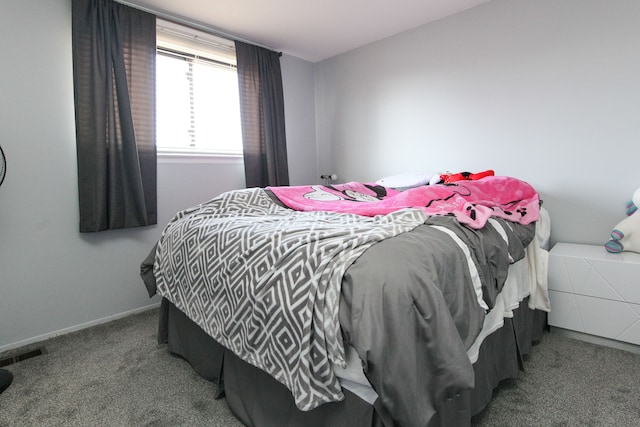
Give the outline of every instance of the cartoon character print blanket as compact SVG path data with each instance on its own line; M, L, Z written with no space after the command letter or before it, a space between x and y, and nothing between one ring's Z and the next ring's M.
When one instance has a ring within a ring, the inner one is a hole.
M278 199L287 206L298 211L315 211L322 210L334 212L350 213L367 216L385 215L406 208L418 208L428 215L454 215L458 221L476 229L482 228L490 216L502 218L525 225L536 221L539 216L539 198L537 192L527 183L512 177L500 176L491 176L475 181L462 181L450 184L426 185L402 191L373 184L353 182L337 185L292 186L288 187L268 187Z

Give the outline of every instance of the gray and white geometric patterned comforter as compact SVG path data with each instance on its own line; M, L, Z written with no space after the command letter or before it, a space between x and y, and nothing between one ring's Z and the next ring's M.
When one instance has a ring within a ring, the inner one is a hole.
M170 301L216 340L247 362L267 372L290 389L299 408L307 411L329 401L342 400L343 393L329 362L344 365L343 339L338 314L343 275L349 266L373 244L414 229L425 222L427 216L419 210L406 209L384 216L372 217L324 212L298 212L280 206L262 189L254 188L224 193L210 201L178 213L165 229L157 245L154 268L157 292Z

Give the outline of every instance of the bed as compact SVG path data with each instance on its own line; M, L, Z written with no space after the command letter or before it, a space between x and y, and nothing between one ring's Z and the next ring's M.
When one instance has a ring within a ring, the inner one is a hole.
M471 417L485 407L501 379L516 377L531 343L541 337L549 307L546 285L546 264L549 220L534 189L526 182L510 177L488 177L480 180L414 187L402 191L374 184L350 183L340 185L257 188L229 192L176 214L141 267L141 274L150 295L162 295L159 342L168 342L170 351L187 359L199 374L216 383L219 396L224 395L232 411L247 425L443 426L470 425Z

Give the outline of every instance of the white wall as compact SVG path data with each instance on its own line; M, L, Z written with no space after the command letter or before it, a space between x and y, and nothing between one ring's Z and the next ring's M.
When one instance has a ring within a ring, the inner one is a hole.
M283 55L281 59L283 86L285 102L285 118L290 185L301 185L320 182L317 160L315 128L315 108L313 64L293 56Z
M544 0L532 1L494 0L483 5L316 64L316 117L320 170L332 169L344 180L374 180L386 174L415 171L477 171L494 168L498 174L522 178L537 188L552 218L552 241L578 242L600 244L606 241L612 227L625 216L625 203L639 186L638 161L640 154L640 2L633 0Z
M139 276L139 266L161 233L163 227L177 211L209 199L223 191L245 187L242 161L187 164L166 159L158 161L158 226L84 234L78 232L78 210L71 46L71 0L24 0L3 3L0 18L0 58L0 143L8 159L7 177L0 189L0 352L63 332L73 330L143 309L158 302L157 296L150 300ZM316 177L315 138L312 65L296 58L284 57L283 65L291 182L302 182Z

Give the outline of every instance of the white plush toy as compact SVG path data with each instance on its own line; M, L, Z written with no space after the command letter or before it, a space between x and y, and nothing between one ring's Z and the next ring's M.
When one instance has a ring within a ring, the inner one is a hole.
M616 225L611 234L611 239L605 245L606 250L611 253L618 253L624 251L640 252L640 212L637 211L640 207L640 188L634 192L631 202L630 200L627 204L627 217Z

